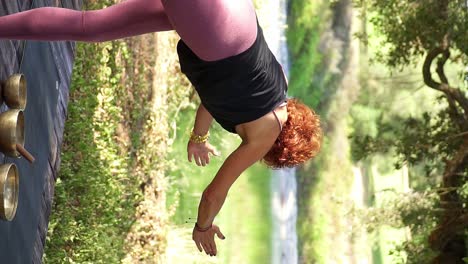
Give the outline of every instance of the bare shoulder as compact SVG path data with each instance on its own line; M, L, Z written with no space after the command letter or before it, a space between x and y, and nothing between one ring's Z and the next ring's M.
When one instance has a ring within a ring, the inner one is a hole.
M244 123L236 126L236 130L239 135L242 139L244 143L256 143L254 144L263 143L272 145L280 133L279 123L271 110L270 112L263 116L257 119L250 122ZM287 118L287 113L285 108L277 108L275 111L278 117L283 124Z

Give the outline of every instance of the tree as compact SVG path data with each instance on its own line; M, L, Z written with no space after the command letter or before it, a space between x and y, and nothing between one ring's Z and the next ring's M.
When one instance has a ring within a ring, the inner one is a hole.
M438 220L438 225L431 233L428 239L432 249L439 252L439 256L434 259L432 263L463 263L463 258L467 256L465 230L468 226L468 211L464 199L459 192L462 186L466 183L468 176L468 109L467 86L463 88L461 80L458 88L447 76L446 71L448 62L461 65L468 65L468 2L464 0L355 0L359 7L372 15L370 22L384 38L383 43L384 47L377 57L379 61L396 70L415 64L423 58L421 73L426 87L440 92L440 98L447 106L438 113L426 113L422 119L408 118L400 121L398 127L383 123L379 128L379 135L394 134L393 138L385 137L354 136L355 144L362 146L367 151L365 154L388 151L391 146L401 158L401 162L415 164L430 159L427 170L434 170L438 165L441 169L441 183L438 189L440 207L444 209ZM460 65L460 73L462 74L464 67Z

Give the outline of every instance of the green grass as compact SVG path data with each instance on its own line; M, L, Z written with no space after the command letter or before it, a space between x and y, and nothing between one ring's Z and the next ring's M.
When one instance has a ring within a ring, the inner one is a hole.
M307 104L314 108L318 107L327 91L326 88L330 88L325 85L330 77L326 72L326 67L323 62L324 54L320 53L318 49L321 33L326 25L327 18L330 14L327 7L329 3L323 0L319 1L314 1L294 0L290 2L290 11L288 15L288 26L287 35L288 45L293 65L290 72L290 84L288 92L293 96L300 98Z
M132 49L130 45L141 46L146 42L142 39L135 39L92 44L77 44L64 137L61 156L61 168L56 185L54 203L50 220L44 259L44 263L120 263L134 248L131 239L136 237L138 230L131 232L138 220L136 208L140 206L144 195L141 188L143 180L157 174L164 174L164 170L154 170L156 166L164 167L167 161L160 155L153 154L166 151L163 139L161 144L153 143L167 133L167 126L158 126L148 133L146 127L150 114L148 99L152 86L148 85L149 71L154 60L154 50ZM145 231L146 239L159 242L144 252L138 251L140 259L153 257L165 249L161 236L165 231L165 227ZM114 1L88 1L87 9L96 9L111 5ZM152 218L152 225L161 225L164 221L164 216L159 219ZM160 114L162 110L150 112ZM155 140L148 140L149 134Z
M226 237L225 241L217 240L219 256L214 259L205 257L197 251L195 244L178 240L178 244L188 244L178 251L177 260L186 263L208 263L205 261L213 261L213 263L270 263L271 247L271 231L272 227L270 203L270 172L264 165L256 164L241 175L231 188L225 203L215 221L220 227ZM224 160L240 143L240 139L234 135L222 130L220 126L216 124L212 125L210 142L221 152L221 157L214 157L207 167L199 167L194 163L188 163L187 158L186 146L189 132L192 127L195 113L194 109L187 109L181 112L177 130L177 138L169 157L175 160L177 165L168 174L173 185L168 194L168 207L179 203L172 219L175 227L182 230L185 238L190 240L193 223L185 224L189 217L196 218L201 194L214 176ZM177 244L169 240L168 244L172 245ZM176 256L171 256L174 262Z
M132 223L135 209L134 204L139 200L137 183L130 176L130 156L120 154L119 144L115 144L115 130L121 119L121 108L117 105L116 96L120 94L118 82L121 72L115 63L115 55L123 51L122 41L95 45L78 44L70 97L69 110L65 131L60 174L56 184L56 193L49 226L44 261L48 263L117 263L125 254L123 249L125 236Z

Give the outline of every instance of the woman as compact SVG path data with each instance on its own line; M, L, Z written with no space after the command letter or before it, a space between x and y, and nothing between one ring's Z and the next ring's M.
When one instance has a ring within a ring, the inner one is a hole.
M212 181L204 191L200 202L197 221L193 230L193 239L198 249L212 256L217 254L214 234L224 239L219 227L212 224L223 204L229 189L242 172L257 161L262 160L271 168L292 167L314 157L320 148L321 131L318 117L313 111L294 99L286 100L287 83L280 65L268 48L257 20L253 4L249 0L133 0L129 0L101 10L83 12L58 8L42 8L0 17L0 39L67 40L100 42L152 32L175 30L181 37L177 47L182 71L193 84L201 99L196 115L194 127L188 145L188 160L194 159L197 165L204 166L210 162L210 154L216 154L214 148L207 142L209 128L213 118L230 132L239 134L243 142L225 161Z

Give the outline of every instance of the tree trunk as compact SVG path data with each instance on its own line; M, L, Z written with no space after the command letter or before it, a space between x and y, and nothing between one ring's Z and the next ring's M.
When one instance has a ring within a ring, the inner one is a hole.
M441 188L451 190L449 191L440 193L440 197L441 205L444 211L440 218L438 227L433 230L429 237L429 242L432 249L440 252L439 256L434 259L432 263L442 263L446 264L455 263L464 263L463 258L468 256L466 250L467 246L463 234L468 227L468 210L463 207L463 202L456 191L457 187L461 187L464 183L463 177L468 169L468 137L466 137L452 160L447 161L442 181Z

